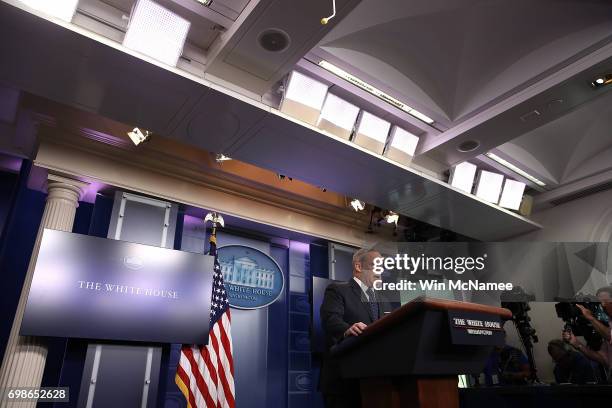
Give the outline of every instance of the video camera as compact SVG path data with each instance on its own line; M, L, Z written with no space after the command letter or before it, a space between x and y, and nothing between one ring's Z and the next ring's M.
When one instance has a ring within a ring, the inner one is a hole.
M539 341L536 331L531 324L531 319L528 315L528 313L531 309L528 302L535 301L535 296L527 293L520 287L516 286L511 291L503 292L500 298L502 307L509 309L512 313L512 319L514 322L521 338L525 341L536 343Z
M599 350L603 340L601 336L595 329L591 323L584 317L577 305L581 305L590 311L596 319L602 322L606 322L607 318L606 314L597 297L590 295L577 294L574 298L555 298L556 301L561 302L555 305L557 316L565 322L565 330L570 330L575 335L584 337L589 348L593 350Z
M536 330L531 324L531 319L528 314L531 309L528 302L535 301L535 296L527 293L519 286L515 286L511 291L503 292L500 297L502 307L509 309L512 313L512 319L522 342L528 359L531 373L529 380L534 383L539 383L535 361L533 354L533 344L539 341Z

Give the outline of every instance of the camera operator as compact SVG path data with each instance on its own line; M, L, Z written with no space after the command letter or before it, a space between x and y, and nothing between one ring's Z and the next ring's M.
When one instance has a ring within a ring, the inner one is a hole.
M596 382L596 374L594 368L586 358L561 339L554 339L549 342L548 347L548 351L555 364L554 370L555 380L558 384L570 383L575 384L584 384Z
M572 345L585 356L591 360L601 364L608 370L608 381L610 381L610 373L612 366L612 328L606 325L596 318L590 310L583 306L578 304L577 306L586 320L591 324L596 331L604 339L599 350L594 350L589 347L578 340L571 330L565 329L563 332L563 340ZM597 292L596 295L608 317L609 321L612 320L612 286L601 287Z
M522 385L527 384L532 375L528 359L522 351L505 343L503 346L496 346L486 363L484 371L485 379L486 386L497 385ZM506 333L504 330L504 340L506 337Z

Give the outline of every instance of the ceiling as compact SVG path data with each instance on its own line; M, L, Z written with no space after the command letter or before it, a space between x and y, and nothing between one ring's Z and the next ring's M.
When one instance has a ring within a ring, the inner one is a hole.
M608 92L602 96L580 106L571 112L559 118L498 147L497 151L506 156L515 158L522 166L526 170L553 185L559 186L578 181L590 176L601 173L612 168L612 93Z
M366 75L375 79L405 99L413 100L424 113L432 115L439 122L449 126L472 115L484 106L560 64L564 63L612 35L612 4L608 1L513 0L386 0L382 8L379 0L364 0L319 43L319 48L343 63L359 69Z
M437 174L466 159L490 166L491 162L482 155L491 150L522 169L547 182L544 189L527 182L543 194L558 190L570 195L588 185L589 178L604 183L609 172L612 181L609 105L612 87L595 91L588 85L595 74L612 71L612 1L599 0L337 0L338 15L326 25L320 25L320 18L331 13L331 0L297 2L290 0L214 0L208 8L193 0L155 0L190 21L192 25L182 57L172 77L112 62L118 59L112 46L93 54L91 46L82 41L78 49L63 46L64 34L44 28L44 47L29 37L39 51L36 60L47 64L27 63L30 82L8 84L59 101L127 123L139 123L170 137L179 137L198 144L207 125L216 120L230 138L211 138L210 150L234 149L236 137L257 125L263 116L258 109L246 107L256 102L275 108L278 101L277 86L294 67L325 81L342 97L421 136L414 163ZM73 24L121 45L134 0L81 0ZM324 58L435 119L431 126L389 105L323 70L315 64ZM235 112L210 100L201 86L209 87L215 84L235 92L248 103ZM271 28L282 30L289 36L289 46L281 52L266 51L258 41L262 33ZM459 143L475 140L479 147L469 152L458 152ZM5 52L31 57L15 44L4 43ZM47 83L44 75L49 71L58 72L57 85ZM512 171L496 166L510 177L526 181ZM18 6L18 0L1 0ZM99 79L114 78L108 85ZM140 83L132 83L129 78L140 78Z
M389 0L385 1L363 0L305 57L313 63L327 60L435 119L433 126L423 124L417 160L427 158L444 169L469 159L485 167L493 167L511 177L528 183L536 194L564 187L563 194L572 194L590 184L584 181L595 176L598 184L605 181L602 175L612 170L612 95L609 89L593 90L589 84L598 73L612 72L612 2L603 0L434 0ZM543 188L485 157L488 151L493 151L519 168L547 183ZM480 147L470 152L460 152L457 147L464 141L476 141Z
M476 239L488 240L503 239L540 228L537 224L516 214L449 187L446 183L404 166L392 162L366 150L286 116L277 110L201 78L181 74L176 70L152 63L125 50L111 47L95 38L73 33L51 22L39 19L30 14L0 3L0 54L13 57L0 66L0 80L11 87L125 124L126 129L136 126L151 130L156 136L175 139L182 143L212 152L223 152L236 159L350 197L356 197L385 209L393 210L408 217ZM63 115L40 112L49 117L45 122L60 123L67 118ZM87 130L88 137L104 142L110 138ZM102 126L110 134L126 132ZM15 139L19 139L23 133L15 129ZM19 42L13 41L12 36L20 38Z

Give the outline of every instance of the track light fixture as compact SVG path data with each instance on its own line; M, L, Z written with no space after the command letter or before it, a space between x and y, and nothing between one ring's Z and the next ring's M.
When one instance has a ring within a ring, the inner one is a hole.
M350 207L355 211L357 212L362 211L365 209L365 203L362 201L357 199L353 199L350 203Z
M152 133L146 130L143 131L138 128L136 126L133 130L127 133L128 136L134 144L135 145L137 146L146 141L150 140L151 134Z
M397 226L399 219L399 214L396 213L391 211L388 211L384 217L386 222L389 224L394 224Z
M217 163L221 163L227 161L231 161L232 159L232 158L223 154L219 153L218 152L215 156L215 160Z
M596 89L612 84L612 73L607 73L605 74L599 75L593 79L592 83L591 81L591 86Z

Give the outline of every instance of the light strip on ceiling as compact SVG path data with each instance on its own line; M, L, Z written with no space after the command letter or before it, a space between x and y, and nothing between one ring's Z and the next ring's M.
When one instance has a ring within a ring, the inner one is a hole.
M351 83L386 102L428 124L434 123L433 119L414 109L404 103L380 90L368 83L358 78L336 66L324 60L321 60L318 65L335 75Z
M547 185L540 180L521 169L504 159L491 152L485 153L485 155L499 164L518 174L531 181L537 185L543 187Z

